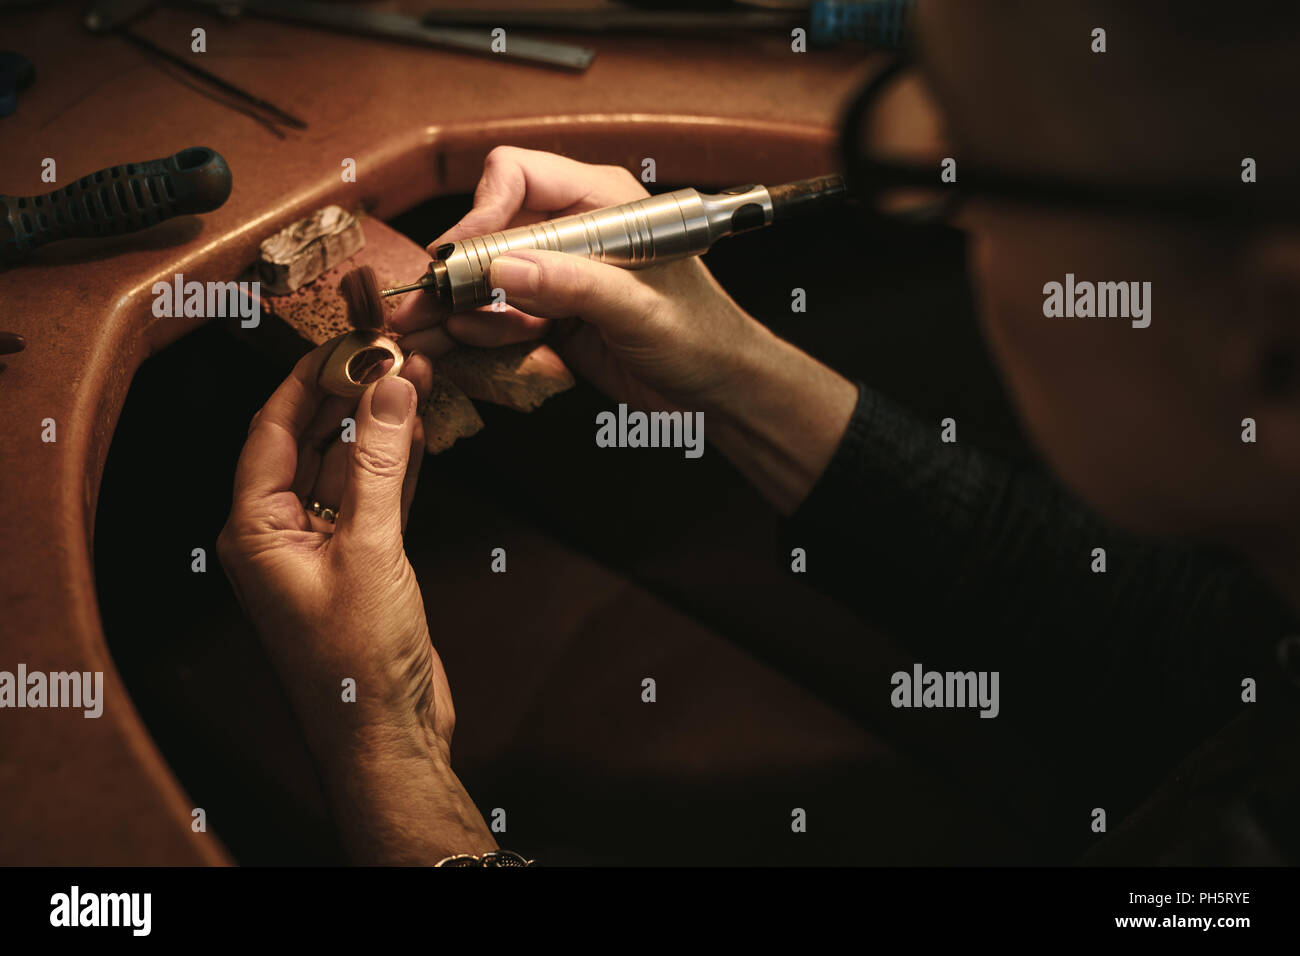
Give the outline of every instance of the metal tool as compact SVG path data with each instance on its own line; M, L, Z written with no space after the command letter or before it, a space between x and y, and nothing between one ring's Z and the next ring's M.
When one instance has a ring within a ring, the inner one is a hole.
M620 6L559 8L529 6L510 8L497 6L456 8L436 7L423 14L424 24L546 29L568 32L715 36L747 31L788 35L792 28L807 27L809 42L818 45L852 42L897 49L902 47L911 0L811 0L803 5L771 7L736 4L719 9L659 8L647 10Z
M86 175L74 182L41 195L28 197L0 196L0 263L16 263L35 247L67 238L118 235L134 232L179 215L210 212L224 203L232 188L232 175L223 157L207 147L192 147L167 157L146 162L117 165Z
M420 290L435 296L441 309L448 313L471 310L494 302L489 280L489 267L494 258L514 249L543 249L579 255L629 269L637 269L706 252L717 240L841 202L846 197L843 178L835 174L773 187L753 185L737 186L717 194L705 194L689 187L640 200L440 245L427 273L411 284L382 290L380 295L389 296Z
M300 130L308 128L305 121L270 102L247 91L197 64L192 57L179 56L129 29L131 24L154 9L161 0L99 0L83 17L83 24L90 32L101 35L114 33L151 55L197 78L203 85L196 89L259 123L280 139L286 138L281 126Z
M426 26L414 17L385 11L358 8L343 4L318 2L314 0L190 0L191 5L215 9L225 13L233 10L270 18L379 37L427 44L578 71L586 70L596 55L592 49L573 45L509 35L501 53L494 49L494 38L488 29L458 29Z
M494 26L591 33L707 34L713 31L785 31L792 27L805 25L806 11L777 9L746 10L730 8L715 10L656 9L652 10L631 9L617 6L556 8L490 6L457 8L436 7L423 14L423 23L430 25L459 25Z

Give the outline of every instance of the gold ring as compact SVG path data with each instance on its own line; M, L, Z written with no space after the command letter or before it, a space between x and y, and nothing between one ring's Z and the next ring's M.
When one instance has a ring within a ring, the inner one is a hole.
M328 522L333 523L337 520L338 508L330 508L323 505L317 500L309 499L304 499L303 505L306 510Z
M358 371L364 379L365 372L375 363L356 363L356 360L368 352L383 351L392 357L392 364L381 378L398 374L403 366L404 358L398 345L380 332L372 330L354 330L338 337L321 370L318 379L319 385L328 392L345 397L358 397L373 383L356 378Z

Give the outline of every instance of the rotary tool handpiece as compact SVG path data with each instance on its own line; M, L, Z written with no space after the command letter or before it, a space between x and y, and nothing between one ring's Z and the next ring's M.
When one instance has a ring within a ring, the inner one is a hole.
M449 243L438 247L429 271L413 284L382 290L384 297L420 289L436 296L442 311L460 312L495 303L488 270L493 259L511 250L542 249L579 255L624 268L638 269L707 252L717 240L842 200L845 186L840 176L827 176L770 188L751 185L734 187L717 194L705 194L689 187L640 200Z

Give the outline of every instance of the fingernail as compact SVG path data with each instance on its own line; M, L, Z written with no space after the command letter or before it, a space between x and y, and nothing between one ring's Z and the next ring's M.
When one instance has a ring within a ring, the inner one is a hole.
M403 423L408 413L411 385L404 379L394 376L382 378L376 385L372 400L372 411L377 419L387 424L396 425Z
M535 263L525 259L503 256L494 260L490 268L490 277L494 285L503 289L509 295L531 296L536 294L539 287L540 271Z

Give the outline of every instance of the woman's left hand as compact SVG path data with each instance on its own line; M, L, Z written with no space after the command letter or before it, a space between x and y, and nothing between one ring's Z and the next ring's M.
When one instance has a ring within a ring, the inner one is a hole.
M428 863L458 852L478 853L496 847L486 825L450 769L450 745L455 719L449 684L431 640L419 586L403 548L403 532L425 443L416 407L431 387L431 365L417 354L405 363L402 377L382 378L355 401L323 394L316 380L329 347L320 347L304 357L253 420L236 472L232 513L217 542L220 561L259 634L293 706L319 770L347 852L357 861ZM303 500L319 500L337 514L333 523L305 510ZM355 441L340 441L345 417L355 418Z

